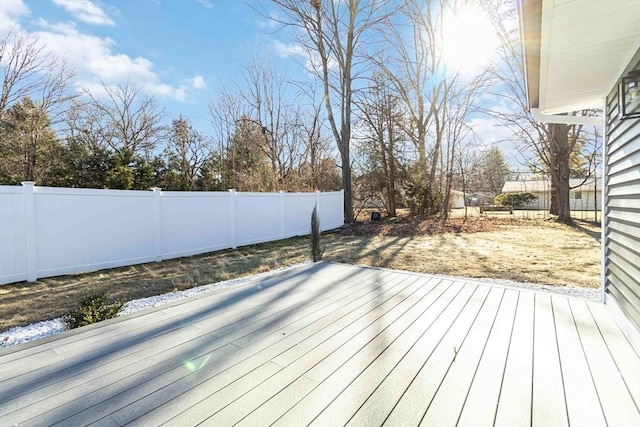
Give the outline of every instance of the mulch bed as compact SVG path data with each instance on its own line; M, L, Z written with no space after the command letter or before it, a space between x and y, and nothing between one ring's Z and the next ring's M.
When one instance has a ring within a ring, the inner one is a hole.
M397 237L454 233L472 233L493 231L503 226L523 225L531 222L531 220L507 218L487 218L483 217L453 218L443 222L441 218L433 217L427 218L403 216L395 218L384 218L379 221L370 221L358 222L353 225L344 227L335 233L344 236L362 236L366 237L381 236Z

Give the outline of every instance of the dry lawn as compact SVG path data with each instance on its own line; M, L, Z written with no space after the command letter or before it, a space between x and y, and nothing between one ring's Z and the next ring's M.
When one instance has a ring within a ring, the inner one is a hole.
M444 226L437 220L419 220L406 218L362 224L324 235L325 260L427 273L473 277L487 277L561 286L574 285L594 288L599 286L600 266L600 228L590 223L580 223L570 226L539 220L502 217L454 219ZM309 259L308 238L295 238L286 240L197 256L97 272L42 279L35 283L19 283L0 286L0 331L16 326L57 317L71 310L82 295L90 289L107 291L112 298L136 299L265 271L275 267L289 265Z
M425 273L471 277L486 277L560 286L571 285L598 288L600 278L600 228L588 223L577 224L573 227L550 222L519 220L508 221L491 219L487 220L468 220L487 223L488 229L484 231L475 229L471 231L451 232L439 234L391 235L376 235L363 237L341 236L328 246L329 259L342 262L407 270Z

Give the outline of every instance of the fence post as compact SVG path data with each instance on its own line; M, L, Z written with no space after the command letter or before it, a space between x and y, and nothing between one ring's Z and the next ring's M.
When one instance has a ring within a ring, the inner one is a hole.
M282 190L279 191L280 195L280 219L281 239L284 239L285 235L285 192Z
M163 255L162 242L162 217L161 194L161 188L155 187L152 188L154 199L154 204L155 236L155 254L156 262L160 262L163 260L162 253Z
M321 221L320 200L320 193L322 193L318 190L316 190L316 210L318 218L320 221L320 231L324 231L322 229L323 222Z
M342 189L340 190L341 194L341 204L342 220L342 224L344 224L345 209L344 208L344 189Z
M236 189L229 189L230 195L231 195L230 200L230 219L231 219L230 223L231 229L231 247L236 250L237 246L237 221L236 208L237 210L236 201Z
M22 182L24 190L25 225L26 251L26 273L28 282L35 282L37 279L37 261L36 228L35 205L35 198L34 193L35 182L27 181Z

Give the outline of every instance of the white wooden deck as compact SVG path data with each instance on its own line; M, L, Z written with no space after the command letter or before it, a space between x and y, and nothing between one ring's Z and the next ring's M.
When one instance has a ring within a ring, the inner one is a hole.
M640 426L640 361L602 304L558 296L450 280L403 272L322 263L303 267L271 278L61 334L53 338L0 351L0 425L179 425L242 425L317 426L349 425L450 426L454 425L551 426L574 425Z

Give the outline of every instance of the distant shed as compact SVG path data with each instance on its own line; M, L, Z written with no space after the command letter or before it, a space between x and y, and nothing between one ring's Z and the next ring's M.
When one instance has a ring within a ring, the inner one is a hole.
M601 208L601 188L602 182L601 178L590 178L586 180L582 178L570 179L570 210L575 211L586 210L590 211ZM540 209L544 210L549 209L551 197L551 183L549 179L532 179L530 180L522 180L506 181L502 189L502 193L513 193L532 192L537 198L524 207L528 209Z

